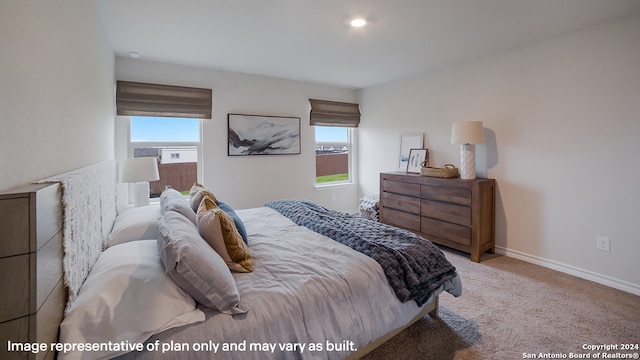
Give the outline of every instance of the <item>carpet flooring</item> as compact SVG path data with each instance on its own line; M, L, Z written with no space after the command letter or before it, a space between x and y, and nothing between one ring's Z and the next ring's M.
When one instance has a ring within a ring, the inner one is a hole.
M463 292L462 297L456 298L447 293L440 295L440 316L436 319L426 316L363 358L367 360L392 359L488 359L579 358L622 358L626 356L637 359L640 352L637 347L640 342L640 297L583 279L515 259L499 255L484 254L480 263L472 263L466 254L443 249L447 257L456 267L462 278ZM618 347L597 349L595 345L613 345ZM630 349L623 349L624 344L631 344Z

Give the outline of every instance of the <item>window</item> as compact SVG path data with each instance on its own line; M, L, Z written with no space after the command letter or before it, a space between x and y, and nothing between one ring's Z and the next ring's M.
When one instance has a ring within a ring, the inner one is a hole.
M354 170L355 158L354 154L355 150L354 142L355 131L360 121L360 112L358 104L314 99L309 99L311 107L309 120L311 125L315 127L316 155L316 185L348 183L354 182Z
M352 141L355 130L354 128L329 126L315 126L316 164L316 185L323 185L348 183L353 181L352 168L353 161Z
M194 182L198 181L200 172L201 136L201 120L192 118L147 117L137 116L130 116L129 157L154 157L158 159L159 180L150 182L151 197L158 197L167 185L187 195Z

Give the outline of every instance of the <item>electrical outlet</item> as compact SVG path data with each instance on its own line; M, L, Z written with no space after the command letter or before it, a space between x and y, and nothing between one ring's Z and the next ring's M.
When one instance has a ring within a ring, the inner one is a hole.
M610 239L606 237L601 236L597 236L596 239L596 248L599 250L610 252Z

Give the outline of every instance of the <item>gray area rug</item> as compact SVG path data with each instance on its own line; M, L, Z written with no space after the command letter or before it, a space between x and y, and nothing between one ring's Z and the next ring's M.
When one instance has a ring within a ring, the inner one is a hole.
M640 352L637 347L640 342L640 297L589 281L505 256L484 254L481 263L472 263L466 254L444 249L447 257L456 267L462 278L463 295L457 299L447 293L440 296L440 316L436 319L426 316L363 358L367 360L388 359L509 359L542 358L576 358L580 355L603 359L603 353L610 356L630 356L637 359ZM611 347L598 349L594 346L618 344L617 349ZM624 344L631 344L630 349L623 349Z

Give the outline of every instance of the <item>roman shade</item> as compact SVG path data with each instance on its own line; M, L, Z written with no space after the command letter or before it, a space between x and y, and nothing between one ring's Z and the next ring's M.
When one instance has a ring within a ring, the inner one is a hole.
M117 81L116 98L117 115L142 116L175 117L211 119L212 113L212 90L208 89L165 85L123 81Z
M310 121L310 125L325 126L358 127L360 120L359 104L330 101L310 99L309 100L311 104Z

